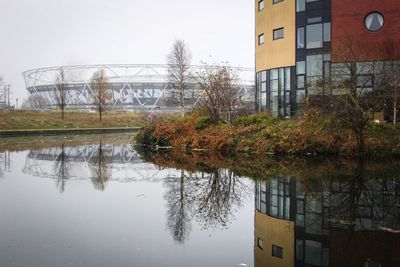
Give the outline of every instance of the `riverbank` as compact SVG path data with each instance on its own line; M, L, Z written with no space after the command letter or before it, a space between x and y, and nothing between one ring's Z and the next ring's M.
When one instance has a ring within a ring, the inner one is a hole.
M31 130L43 130L66 129L96 129L100 128L104 129L111 128L131 128L143 126L147 123L148 119L146 116L141 114L128 112L111 112L103 113L102 123L100 122L98 113L78 112L67 111L64 115L64 119L61 118L61 112L57 111L41 112L11 111L0 112L0 131Z
M341 126L332 118L328 116L321 116L318 112L314 112L297 119L281 120L262 114L257 114L240 118L231 124L211 124L207 118L200 117L189 117L167 121L145 126L136 137L137 143L154 149L158 147L170 147L174 149L187 151L206 150L217 151L225 155L246 154L259 156L268 155L322 155L365 156L383 157L391 156L400 157L400 128L389 124L379 124L371 123L367 128L365 134L365 150L359 154L356 140L351 131Z

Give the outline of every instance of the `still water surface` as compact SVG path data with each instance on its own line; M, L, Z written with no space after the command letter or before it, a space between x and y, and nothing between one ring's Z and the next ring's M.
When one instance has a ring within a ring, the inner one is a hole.
M376 162L330 159L324 160L274 159L258 160L226 159L218 155L172 155L168 153L153 154L135 150L130 144L130 135L104 135L98 136L65 138L47 137L28 139L3 139L0 148L0 266L41 266L259 266L357 266L361 267L400 266L400 167L394 162Z

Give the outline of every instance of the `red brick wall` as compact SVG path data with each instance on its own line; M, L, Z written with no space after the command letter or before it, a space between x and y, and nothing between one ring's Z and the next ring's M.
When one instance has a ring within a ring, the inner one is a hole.
M332 0L332 60L335 62L343 61L346 56L345 50L351 46L357 52L356 56L358 60L363 61L382 60L386 55L388 49L393 54L389 57L394 57L400 60L400 0ZM384 27L379 32L369 32L364 26L364 19L372 11L377 11L383 15L385 19Z

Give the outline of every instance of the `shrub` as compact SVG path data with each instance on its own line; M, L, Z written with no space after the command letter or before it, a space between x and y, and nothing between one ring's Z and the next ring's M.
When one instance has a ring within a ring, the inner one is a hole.
M270 125L276 124L279 120L280 119L271 116L265 113L257 113L248 116L240 117L233 122L233 125L238 126L247 126L259 124Z

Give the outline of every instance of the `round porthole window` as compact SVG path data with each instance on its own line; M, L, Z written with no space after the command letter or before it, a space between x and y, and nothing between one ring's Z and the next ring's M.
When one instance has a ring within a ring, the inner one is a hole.
M380 30L381 30L384 25L384 19L383 15L377 12L373 12L369 14L365 17L364 24L367 30L372 32L376 32Z

